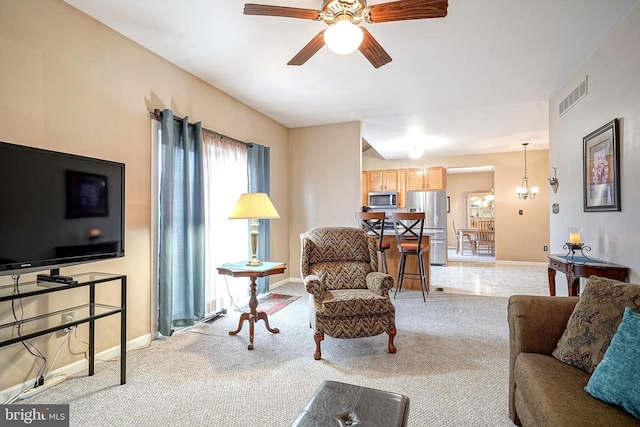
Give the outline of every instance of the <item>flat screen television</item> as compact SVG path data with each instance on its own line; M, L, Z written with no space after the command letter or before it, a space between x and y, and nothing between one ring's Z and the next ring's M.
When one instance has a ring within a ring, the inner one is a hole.
M0 141L0 275L15 274L50 269L54 271L63 266L124 256L124 205L125 165L120 163L13 144Z

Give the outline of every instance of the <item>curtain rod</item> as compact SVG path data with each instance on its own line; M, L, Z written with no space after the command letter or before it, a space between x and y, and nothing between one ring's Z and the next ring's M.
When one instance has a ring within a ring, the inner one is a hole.
M229 140L247 145L248 146L253 146L253 143L248 143L228 136L215 131L209 129L203 128L204 129L217 135L223 138L229 139ZM163 115L162 111L158 109L154 109L153 111L148 113L156 120L161 121ZM182 123L185 119L178 117L174 115L174 120ZM187 123L192 125L194 123Z

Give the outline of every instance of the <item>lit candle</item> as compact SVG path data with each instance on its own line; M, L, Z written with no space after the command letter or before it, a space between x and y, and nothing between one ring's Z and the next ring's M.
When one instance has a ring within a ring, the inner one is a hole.
M569 243L572 244L580 244L580 239L581 237L579 233L570 233L569 236Z

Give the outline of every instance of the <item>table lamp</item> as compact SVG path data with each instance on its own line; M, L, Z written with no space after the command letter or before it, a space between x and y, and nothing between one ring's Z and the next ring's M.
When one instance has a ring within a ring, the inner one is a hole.
M229 219L251 219L251 240L252 258L247 262L246 266L261 266L262 262L258 260L256 255L259 231L258 232L259 219L276 219L280 217L277 211L266 193L257 193L255 192L242 194L229 217Z

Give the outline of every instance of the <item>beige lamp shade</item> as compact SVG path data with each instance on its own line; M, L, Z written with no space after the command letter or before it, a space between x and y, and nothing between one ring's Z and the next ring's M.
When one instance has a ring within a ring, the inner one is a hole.
M276 209L266 193L246 193L241 195L232 212L229 217L229 219L275 219L280 217Z
M266 193L254 193L242 194L229 217L229 219L250 219L251 230L250 234L251 238L251 242L252 258L248 261L246 265L251 266L259 266L263 264L257 257L256 253L257 249L259 231L258 230L258 219L273 219L280 218L277 211Z

